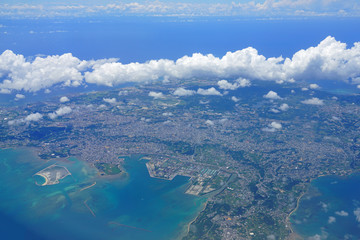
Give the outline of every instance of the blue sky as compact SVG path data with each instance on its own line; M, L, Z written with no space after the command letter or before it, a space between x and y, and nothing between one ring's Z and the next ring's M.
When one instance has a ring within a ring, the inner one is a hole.
M146 1L140 0L132 1L128 0L122 1L113 1L109 0L101 1L97 0L81 1L70 1L66 0L58 1L30 0L31 1L11 0L3 0L0 6L0 16L7 17L54 17L107 15L114 16L132 15L149 16L233 16L278 17L329 16L356 17L360 17L360 4L358 0L253 0L250 1L246 0L237 1L225 0L204 0L192 1L186 0L181 1L177 0L165 1Z

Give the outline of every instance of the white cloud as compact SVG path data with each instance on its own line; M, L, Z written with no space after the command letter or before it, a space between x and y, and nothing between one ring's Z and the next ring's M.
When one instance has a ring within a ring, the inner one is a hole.
M331 215L328 219L328 223L331 224L336 222L336 218L332 216Z
M116 98L103 98L103 101L110 104L115 104L117 102Z
M80 71L84 69L85 65L89 64L85 61L81 61L70 54L66 54L59 56L48 56L44 58L37 56L33 62L27 61L23 55L15 55L11 50L7 50L0 55L0 77L5 77L5 80L0 84L0 88L4 88L17 90L21 90L33 92L37 91L41 89L48 88L56 84L61 83L68 86L74 86L78 82L82 82L83 77Z
M31 114L26 117L25 116L25 121L40 121L38 120L42 119L43 115L39 113L35 113Z
M248 79L240 78L233 83L230 83L226 80L221 80L217 82L218 85L220 89L229 90L235 90L239 88L240 87L247 87L251 85L250 81Z
M217 90L213 87L206 89L199 88L197 91L197 94L204 95L211 95L222 96L222 94Z
M177 88L174 92L173 94L177 96L190 96L195 94L196 92L192 90L188 90L184 88L180 87L181 88Z
M302 91L308 91L309 89L305 87L301 88Z
M275 128L267 127L263 128L262 127L262 131L267 132L274 132L277 130Z
M315 235L310 237L309 236L308 240L322 240L322 237L318 234Z
M347 212L343 210L339 211L336 211L335 214L340 216L344 216L345 217L349 215L348 212Z
M35 122L40 121L38 120L42 119L43 115L39 113L32 113L34 114L30 114L24 118L12 120L8 121L8 125L18 125L24 123L28 123L32 121Z
M273 91L269 91L266 95L262 96L265 98L270 99L281 99L281 98L277 93Z
M220 16L273 17L296 16L300 17L307 16L313 17L314 16L350 16L354 17L359 16L359 3L355 0L348 0L344 1L332 0L269 0L255 1L249 0L233 2L227 1L206 2L202 1L193 2L183 1L126 1L108 2L94 1L84 4L73 4L68 1L62 1L62 3L43 4L19 4L18 1L11 4L4 4L0 5L0 16L13 17L41 17L98 16L100 15L111 16L127 15L154 16Z
M262 129L263 131L268 132L275 132L276 130L280 130L282 128L282 124L274 121L272 122L268 125L268 127Z
M70 101L70 99L68 97L64 96L62 97L61 97L59 101L62 103L64 103Z
M272 122L269 126L274 128L277 129L281 129L282 127L282 125L281 124L276 122Z
M54 119L60 116L62 116L68 114L72 112L72 109L70 107L66 106L64 107L60 107L59 109L52 113L49 113L48 116L52 119Z
M2 88L0 90L0 94L9 94L12 92L8 89Z
M123 90L119 91L118 95L121 96L125 96L129 94L129 91L127 90Z
M317 84L310 84L309 87L311 89L318 89L321 87Z
M289 105L285 103L284 103L280 105L279 109L282 111L287 111L289 109Z
M353 211L353 212L355 216L357 221L360 222L360 208L358 208Z
M251 84L250 80L243 78L239 78L235 81L239 84L240 87L247 87L251 86Z
M232 95L231 100L235 102L239 102L240 100L240 99L234 96L233 97Z
M323 100L318 99L320 98L313 97L313 98L302 101L301 102L301 103L311 105L322 105L324 104Z
M21 94L17 94L16 93L15 100L24 99L25 97L25 95Z
M217 82L218 85L220 89L229 90L234 90L238 88L237 84L236 83L232 84L230 83L226 80L221 80Z
M205 123L206 125L213 126L214 124L214 122L210 120L206 120Z
M173 113L169 112L165 112L161 114L164 116L173 116Z
M166 59L152 60L142 63L136 63L123 64L114 59L106 59L94 61L83 61L69 54L41 57L37 57L32 61L27 60L23 55L15 54L9 50L4 51L0 56L0 78L4 79L0 85L0 89L15 90L21 90L33 92L50 87L54 85L77 86L87 83L109 86L113 86L128 82L148 82L166 79L170 81L174 79L181 79L204 78L208 79L231 78L240 78L233 83L221 82L222 86L231 89L246 86L250 84L246 79L251 79L284 82L291 82L295 79L309 81L313 80L322 81L326 79L331 80L348 81L358 84L360 73L360 42L355 43L351 48L347 48L346 44L338 41L329 36L316 46L296 52L291 58L273 57L268 58L259 54L257 50L251 47L233 52L228 52L220 58L210 54L205 55L198 53L188 56L184 56L174 61Z
M277 113L281 112L277 109L273 108L269 110L271 111L269 112Z
M160 92L158 92L150 91L148 95L151 97L153 97L155 99L164 98L164 94Z

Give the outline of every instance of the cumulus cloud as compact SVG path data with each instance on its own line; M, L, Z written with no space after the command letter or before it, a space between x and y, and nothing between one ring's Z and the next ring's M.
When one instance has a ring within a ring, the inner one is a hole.
M61 97L59 101L62 103L64 103L70 101L70 99L68 97L64 96L62 97Z
M117 102L116 98L103 98L103 101L110 104L115 104Z
M287 111L289 109L289 105L285 103L284 103L280 105L279 109L282 111Z
M266 95L262 96L265 98L270 99L281 99L281 98L277 93L273 91L269 91Z
M282 125L281 124L276 122L272 122L270 125L270 127L272 127L276 129L281 129L282 127Z
M315 235L310 237L309 236L308 240L322 240L322 237L318 234Z
M233 52L228 52L222 57L216 57L211 54L204 55L196 52L190 56L181 57L175 61L166 59L150 60L144 63L134 63L124 64L114 59L108 59L92 61L80 60L69 53L60 55L37 57L33 60L28 60L22 55L16 54L9 50L4 51L0 56L0 91L20 90L33 92L60 84L66 86L78 86L85 83L109 86L114 86L128 82L148 82L166 79L170 81L174 79L211 78L215 79L224 78L240 78L233 83L220 81L221 87L232 89L249 85L248 79L283 82L287 81L302 80L309 81L314 80L321 81L325 79L342 81L359 84L360 68L360 42L356 42L351 48L347 48L346 44L338 41L329 36L316 46L296 52L291 58L275 57L268 58L259 54L257 50L251 47Z
M215 123L211 120L206 120L205 123L206 125L213 126L214 124Z
M31 114L26 117L25 116L25 121L35 121L35 122L40 120L41 118L42 120L43 115L39 113L35 113Z
M43 118L43 115L39 113L33 113L31 114L30 114L24 118L13 120L8 121L8 124L11 125L17 125L23 123L36 122Z
M129 91L127 90L123 90L119 91L118 95L121 96L125 96L129 94Z
M173 113L169 112L165 112L161 114L164 116L173 116Z
M222 94L217 90L213 87L206 89L199 88L197 91L197 94L202 95L211 95L222 96Z
M66 106L64 107L60 107L59 109L52 113L49 113L48 116L52 119L54 119L60 116L63 116L72 112L72 109L70 107Z
M339 216L344 216L345 217L349 215L348 212L347 212L343 210L339 211L336 211L335 214Z
M301 103L311 105L322 105L324 104L323 100L318 99L320 98L313 97L313 98L301 101Z
M238 78L234 83L230 83L226 80L221 80L217 82L218 85L220 89L229 90L235 90L239 88L240 87L247 87L251 85L250 81L248 79L242 78Z
M188 90L184 88L180 87L181 88L177 88L174 92L173 94L177 96L190 96L195 94L196 92L192 90Z
M318 89L321 87L317 84L310 84L309 87L311 89Z
M24 99L25 97L25 95L21 94L16 94L15 99L16 100Z
M336 218L332 216L331 215L328 219L328 223L331 224L336 222Z
M10 94L11 92L11 90L3 88L1 89L0 90L0 94Z
M269 110L271 111L269 112L277 113L281 112L277 109L273 108Z
M274 121L272 122L268 125L268 127L262 129L263 131L268 132L275 132L276 130L280 130L282 128L282 124Z
M235 102L239 102L240 100L240 99L234 96L233 97L232 95L231 100Z
M358 208L354 210L353 213L355 216L357 221L360 222L360 208Z
M148 95L151 97L153 97L155 99L164 98L164 94L160 92L158 92L150 91Z
M76 86L81 84L83 78L80 71L86 69L84 68L90 64L85 61L81 61L70 54L48 56L44 58L40 57L36 57L34 61L27 61L23 55L18 55L9 50L5 50L0 56L0 78L6 78L0 85L0 88L19 90L34 92L44 88L48 88L56 84L61 83L68 86Z

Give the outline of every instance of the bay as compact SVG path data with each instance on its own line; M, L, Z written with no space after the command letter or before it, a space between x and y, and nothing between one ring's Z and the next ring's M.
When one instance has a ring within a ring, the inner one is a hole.
M292 226L295 232L305 239L360 239L360 193L359 189L360 183L360 174L355 174L348 177L330 176L326 176L313 180L308 190L300 200L298 209L291 216Z
M186 232L188 223L202 210L205 199L184 194L188 181L188 177L177 177L172 181L150 178L143 160L138 156L127 157L125 166L128 175L120 177L100 177L95 169L89 165L75 158L45 162L39 159L29 149L6 149L0 151L0 230L5 239L176 239ZM43 186L34 183L40 179L35 179L34 174L52 164L56 164L67 168L72 174L61 180L59 184Z

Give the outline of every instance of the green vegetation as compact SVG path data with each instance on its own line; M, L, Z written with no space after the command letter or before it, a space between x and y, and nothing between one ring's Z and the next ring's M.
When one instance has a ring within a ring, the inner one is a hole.
M174 142L168 141L163 141L163 143L167 145L169 148L171 150L175 152L187 155L193 155L194 153L194 147L192 146L188 143L181 141Z
M121 173L122 171L119 167L119 166L114 164L108 163L95 163L95 167L99 170L107 175L115 175Z

